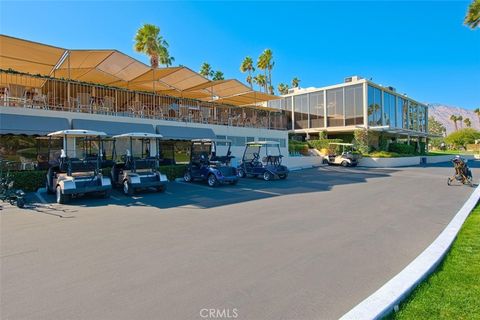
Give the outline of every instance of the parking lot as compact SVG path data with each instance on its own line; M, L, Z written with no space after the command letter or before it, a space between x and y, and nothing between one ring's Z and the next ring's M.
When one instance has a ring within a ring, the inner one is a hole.
M375 169L323 167L292 172L287 180L266 182L259 179L243 179L235 186L224 186L213 189L203 184L170 183L165 193L143 193L129 199L116 190L110 199L91 198L74 200L68 205L53 204L54 196L42 195L47 203L37 202L24 211L5 204L1 212L1 319L202 319L202 309L236 310L239 319L336 319L377 289L402 269L429 245L447 224L474 189L467 186L447 186L446 181L453 171L449 163L432 166L389 169ZM480 174L479 164L472 161L474 181Z

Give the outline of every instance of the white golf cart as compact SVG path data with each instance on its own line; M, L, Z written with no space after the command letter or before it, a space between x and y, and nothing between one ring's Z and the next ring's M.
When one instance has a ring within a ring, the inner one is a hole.
M112 188L110 178L103 176L100 169L104 154L102 146L102 138L106 137L106 133L96 131L75 129L77 130L64 130L51 133L47 135L49 138L49 155L57 155L52 159L48 159L49 167L47 175L46 188L48 193L56 193L56 203L66 203L73 197L89 193L97 193L101 194L105 197L109 197ZM51 150L54 139L63 139L63 147L60 151L52 152Z
M352 166L356 166L361 158L361 155L355 151L353 144L349 143L329 143L329 155L323 160L329 165L340 165L345 167Z
M160 141L163 136L159 134L136 132L112 136L115 139L114 150L125 150L125 153L120 156L120 161L117 161L112 168L112 178L115 186L122 186L125 195L133 195L135 191L142 189L154 188L160 192L165 191L168 180L166 176L158 171L160 150ZM117 158L115 154L114 158Z

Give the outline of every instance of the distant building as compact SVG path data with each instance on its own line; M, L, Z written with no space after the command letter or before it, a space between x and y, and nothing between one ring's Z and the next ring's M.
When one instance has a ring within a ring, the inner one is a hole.
M320 88L292 89L279 100L269 101L267 106L284 110L287 120L287 129L291 132L307 137L314 138L318 136L320 132L324 132L330 137L342 137L351 135L355 129L364 128L375 131L382 132L391 138L421 141L427 137L428 106L396 92L395 88L382 86L357 76L353 76L345 79L344 83Z

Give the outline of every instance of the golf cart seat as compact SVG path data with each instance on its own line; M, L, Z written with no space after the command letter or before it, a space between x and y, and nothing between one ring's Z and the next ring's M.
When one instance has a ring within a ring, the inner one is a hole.
M138 169L150 169L154 167L155 165L156 160L153 156L153 158L141 159L135 159L135 168Z

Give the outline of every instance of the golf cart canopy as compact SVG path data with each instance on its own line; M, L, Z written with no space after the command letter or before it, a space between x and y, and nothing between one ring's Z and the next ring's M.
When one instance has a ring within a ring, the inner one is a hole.
M250 146L253 145L279 145L280 143L276 141L255 141L253 142L248 142L245 144Z
M193 139L192 142L195 143L209 143L213 142L218 143L230 143L233 141L226 139Z
M71 137L105 137L108 135L104 132L102 132L90 130L70 129L71 130L63 130L50 133L46 136L53 137L62 137L66 136Z
M113 136L113 138L117 139L118 138L133 138L142 139L142 138L149 139L162 138L164 137L160 134L149 133L137 132L130 132L132 133L127 133Z

